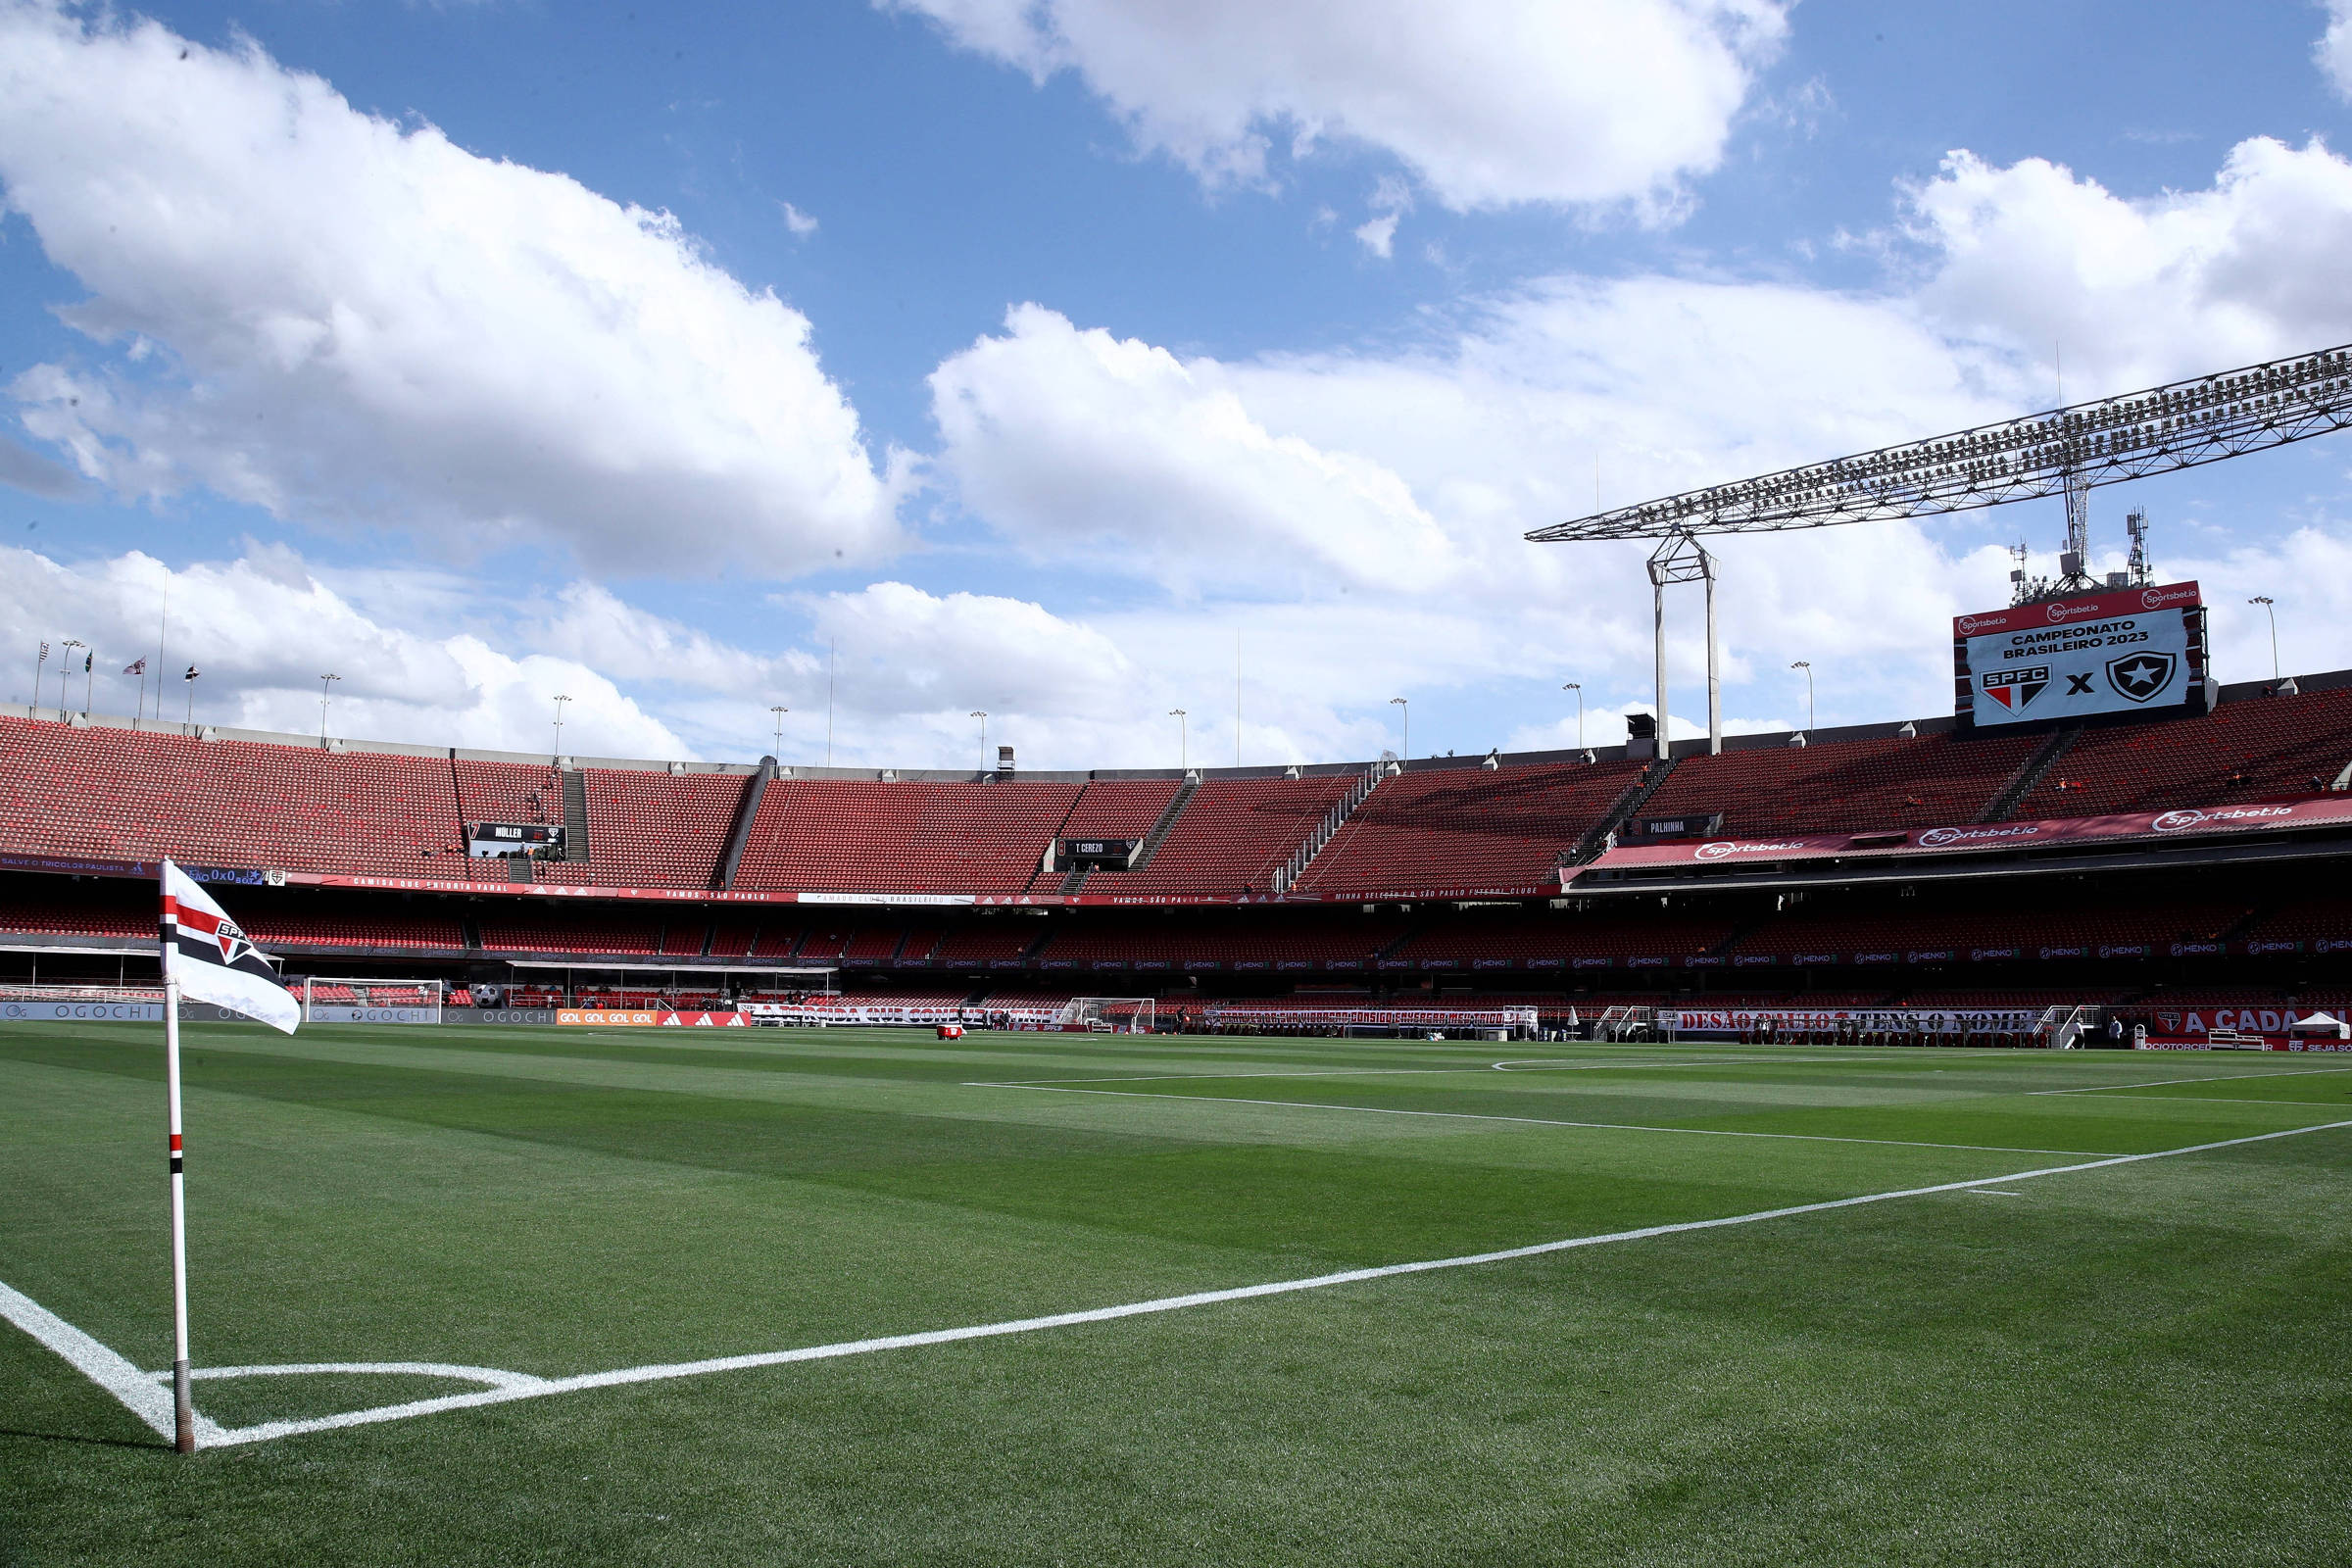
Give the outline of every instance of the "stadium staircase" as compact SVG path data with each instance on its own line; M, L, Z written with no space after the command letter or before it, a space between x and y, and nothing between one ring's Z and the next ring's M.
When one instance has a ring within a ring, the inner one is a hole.
M1200 779L1199 773L1188 773L1149 833L1130 870L1141 870L1148 867L1160 846L1169 835L1200 787Z
M715 884L721 891L731 889L768 784L776 776L774 763L760 767L750 779L727 839Z
M2082 725L2075 724L2056 729L1974 820L1981 824L2005 820L2072 748L2082 732Z
M564 858L567 861L584 862L590 858L588 828L589 822L584 773L578 768L566 768L561 773L565 828L565 851Z
M1064 876L1057 891L1062 895L1067 896L1077 894L1082 890L1091 867L1082 864L1072 866Z
M1572 852L1566 863L1581 864L1601 853L1611 837L1664 786L1677 764L1677 760L1670 755L1655 762L1634 785L1630 786L1606 813L1589 829Z
M1387 764L1378 762L1367 767L1355 783L1331 808L1272 879L1272 892L1278 896L1290 890L1304 873L1315 858L1337 835L1352 814L1373 793L1386 772Z

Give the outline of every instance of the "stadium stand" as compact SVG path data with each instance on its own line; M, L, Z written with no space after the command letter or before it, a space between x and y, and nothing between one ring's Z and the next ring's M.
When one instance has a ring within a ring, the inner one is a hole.
M295 948L409 949L462 953L466 948L463 927L455 917L386 911L362 917L341 917L253 913L241 923L252 941L266 950L278 947Z
M1119 895L1227 895L1266 891L1272 886L1273 874L1356 780L1351 772L1291 778L1204 778L1147 865L1133 870L1096 872L1086 891Z
M1899 737L1824 743L1803 747L1761 747L1679 759L1672 773L1639 812L1645 819L1722 812L1725 835L1753 836L1859 832L1969 823L1987 808L2048 737L2042 734L1955 738L1951 733L1934 733L1914 739Z
M2024 819L2067 817L2305 797L2327 792L2352 760L2352 689L2340 688L2292 696L2277 696L2223 703L2208 715L2085 730L2011 814Z
M50 723L0 716L0 839L15 851L139 859L168 856L194 864L316 871L350 870L416 875L436 857L460 854L458 805L447 760L377 753L338 753L280 745Z
M1370 959L1404 933L1404 917L1389 914L1366 916L1354 911L1288 918L1270 930L1262 922L1237 923L1230 915L1173 911L1139 911L1117 922L1057 931L1040 955L1041 960L1118 961L1164 958L1177 962L1279 962L1283 960Z
M114 938L156 938L159 920L150 899L137 907L114 906L80 899L51 900L13 900L0 904L0 931L49 936L94 936Z
M745 889L795 888L835 891L940 891L1008 894L1027 890L1051 840L1078 799L1082 786L1074 783L998 783L780 779L770 784L754 820L734 886Z
M1047 933L1037 921L1001 918L967 923L943 938L931 955L937 962L948 963L1017 959Z
M1633 787L1644 764L1627 762L1408 771L1384 778L1309 864L1297 886L1300 891L1537 884L1554 877L1558 861Z
M1070 838L1140 838L1148 835L1181 786L1175 779L1090 780L1057 835Z
M559 921L530 912L486 914L478 922L485 951L564 954L657 955L661 950L662 921L620 914L588 914L568 909L564 912L573 917Z
M591 768L583 774L589 828L589 863L599 886L662 886L707 888L714 886L727 838L750 784L746 775L656 772Z

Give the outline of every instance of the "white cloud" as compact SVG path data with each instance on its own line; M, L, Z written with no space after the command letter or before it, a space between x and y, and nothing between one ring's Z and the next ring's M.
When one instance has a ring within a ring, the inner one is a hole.
M1402 215L1412 206L1410 191L1399 180L1384 177L1377 185L1370 202L1373 217L1353 230L1354 235L1369 251L1385 260L1392 256L1395 236Z
M780 204L784 220L789 231L797 238L805 238L816 232L819 226L818 220L799 209L791 202L784 202Z
M1956 334L1989 337L2044 368L2038 402L2056 398L2047 368L2062 347L2071 401L2352 341L2352 165L2316 140L2296 149L2265 136L2232 147L2211 187L2129 200L2043 159L1997 168L1964 152L1948 157L1938 176L1909 192L1912 238L1926 247L1932 270L1920 293L1921 305Z
M567 693L566 748L601 754L681 760L694 754L667 725L648 714L606 676L571 660L499 650L472 633L430 636L386 623L319 580L291 552L260 546L234 562L198 564L176 573L144 553L69 564L29 551L0 548L0 637L14 648L76 637L96 650L92 708L101 712L132 712L139 682L119 672L141 657L149 660L148 700L153 705L159 667L167 675L166 718L187 712L181 669L198 665L193 713L201 722L316 734L321 673L339 673L327 718L330 734L428 744L540 750L552 745L553 694ZM59 698L58 661L52 658L41 697L53 706ZM85 683L76 675L64 689L74 708L81 708ZM29 662L17 674L20 701L32 672Z
M121 494L160 497L198 485L301 521L429 530L468 548L529 538L559 541L595 566L640 570L702 569L714 560L769 575L878 558L896 548L896 476L877 475L851 407L818 366L806 317L712 266L667 215L621 207L564 176L470 155L428 124L405 128L356 111L319 78L282 68L255 47L216 52L150 23L88 23L41 3L0 3L0 176L7 208L28 219L47 255L89 292L60 314L92 341L94 364L37 366L13 382L24 427Z
M5 436L0 436L0 482L33 495L51 499L61 499L80 494L86 488L78 476L71 469L29 450Z
M2328 0L2328 24L2315 48L2315 59L2323 74L2339 96L2352 99L2352 0Z
M1658 202L1685 176L1713 169L1758 67L1774 54L1788 27L1781 0L1462 0L1442 7L1404 0L875 0L878 5L926 14L958 43L1045 78L1074 70L1126 122L1139 145L1170 154L1210 181L1264 182L1275 143L1305 149L1324 137L1368 143L1398 157L1441 203L1460 211L1527 202Z
M931 377L934 413L946 443L941 459L970 506L1043 558L1102 555L1185 583L1278 577L1306 589L1336 580L1401 586L1444 569L1443 536L1403 482L1376 462L1269 430L1253 416L1215 361L1181 361L1164 349L1077 327L1054 311L1022 305L1007 314L1004 336L985 337L945 363Z

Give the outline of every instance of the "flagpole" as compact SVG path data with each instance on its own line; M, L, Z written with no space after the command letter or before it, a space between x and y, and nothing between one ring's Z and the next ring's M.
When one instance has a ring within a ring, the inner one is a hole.
M179 983L171 970L177 938L174 902L166 896L162 927L162 955L166 971L164 1011L166 1031L170 1212L174 1332L172 1373L175 1427L174 1446L179 1453L193 1453L196 1446L191 1388L187 1286L179 1024Z

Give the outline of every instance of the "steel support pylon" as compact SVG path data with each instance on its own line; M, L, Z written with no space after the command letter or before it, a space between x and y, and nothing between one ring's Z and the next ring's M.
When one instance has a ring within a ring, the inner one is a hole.
M1719 755L1722 749L1719 665L1715 607L1716 561L1690 533L1679 530L1667 537L1647 561L1647 571L1653 587L1653 623L1658 757L1669 757L1667 662L1663 590L1666 585L1693 582L1703 583L1705 604L1708 754Z

